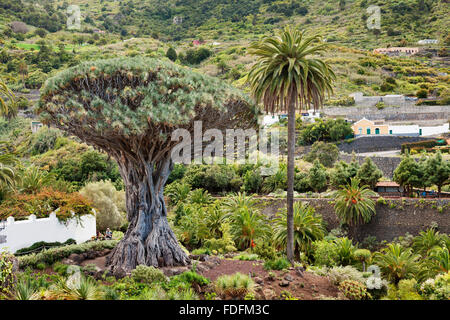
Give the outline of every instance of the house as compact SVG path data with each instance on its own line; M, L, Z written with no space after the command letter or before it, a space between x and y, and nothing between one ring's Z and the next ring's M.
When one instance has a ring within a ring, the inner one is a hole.
M414 99L408 99L410 98L403 95L396 95L374 96L366 96L361 92L354 92L348 96L353 98L356 106L364 106L368 107L375 106L380 102L382 102L388 106L402 106L413 105L415 101Z
M192 44L195 46L201 45L205 43L205 41L201 40L193 40Z
M301 113L301 116L302 120L311 121L321 117L320 112L312 109L305 112Z
M422 39L424 40L419 40L418 43L420 45L437 44L440 42L436 39Z
M442 134L449 132L449 123L445 123L441 125L435 126L404 125L393 125L385 124L384 121L372 121L364 118L352 124L352 128L355 136L374 135L383 135L406 136L428 136Z
M389 126L385 124L384 125L382 121L372 121L365 118L363 118L352 125L352 128L355 136L368 135L388 135L389 133Z
M390 56L396 56L407 55L405 56L412 55L418 53L421 49L417 47L392 47L388 48L378 48L373 50L373 53L378 54L384 54Z
M401 197L404 191L404 188L395 182L391 181L381 181L376 184L374 191L381 195L388 196L394 196Z
M31 129L32 133L36 133L43 125L41 122L37 121L32 121L31 124Z

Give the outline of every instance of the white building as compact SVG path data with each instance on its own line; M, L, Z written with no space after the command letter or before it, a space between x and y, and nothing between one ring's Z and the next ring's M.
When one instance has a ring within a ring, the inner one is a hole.
M438 44L439 41L436 39L425 39L418 41L418 44L422 45L433 44Z

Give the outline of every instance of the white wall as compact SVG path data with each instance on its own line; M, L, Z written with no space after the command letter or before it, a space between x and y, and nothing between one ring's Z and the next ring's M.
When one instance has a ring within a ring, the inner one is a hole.
M414 134L419 135L419 126L417 125L401 125L395 126L389 125L389 130L392 130L392 134L394 135L405 134Z
M422 130L422 136L427 136L432 135L445 133L449 132L449 123L445 123L444 125L438 126L420 127Z
M57 218L55 213L51 213L49 218L44 218L36 219L35 215L29 216L28 220L15 221L13 217L7 218L6 228L0 232L0 235L6 235L6 243L0 243L0 249L5 248L13 253L20 249L28 247L37 242L43 241L48 242L64 242L72 238L78 243L84 242L96 235L96 220L95 215L84 215L79 218L74 218L70 219L65 222L60 222Z

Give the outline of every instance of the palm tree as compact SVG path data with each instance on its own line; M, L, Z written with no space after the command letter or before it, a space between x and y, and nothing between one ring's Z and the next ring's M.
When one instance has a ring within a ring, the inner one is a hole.
M13 187L15 180L15 172L13 167L18 161L15 155L9 152L8 148L4 142L0 142L0 185L8 187Z
M346 186L341 186L340 190L336 191L335 196L335 204L334 206L335 212L339 219L350 226L357 224L369 222L375 213L375 201L370 198L378 195L366 186L359 186L360 180L352 177L350 184Z
M288 111L288 164L287 199L287 256L292 264L294 257L293 200L294 176L295 130L295 112L313 104L314 109L318 108L324 104L325 93L332 93L331 84L335 76L329 65L320 59L311 56L325 51L327 47L317 35L309 37L303 32L286 27L278 36L266 37L261 40L251 44L249 52L257 57L257 61L248 75L248 80L250 84L252 94L257 102L263 102L266 112L273 113L277 111Z
M380 268L384 276L389 280L397 284L400 280L415 276L420 271L419 264L420 255L414 254L410 248L406 249L398 244L389 244L387 248L383 249L382 252L377 252L374 254L375 262Z
M311 245L313 241L320 240L325 236L325 230L324 223L320 215L316 215L315 210L313 207L301 202L294 202L294 239L295 251L298 255L301 252L308 254L310 253ZM274 220L274 240L277 245L285 247L287 243L287 220L286 218L287 212L286 208L278 213L276 218Z
M13 93L7 86L4 81L0 79L0 115L1 115L8 119L15 117L17 113L17 105L16 101L15 96Z

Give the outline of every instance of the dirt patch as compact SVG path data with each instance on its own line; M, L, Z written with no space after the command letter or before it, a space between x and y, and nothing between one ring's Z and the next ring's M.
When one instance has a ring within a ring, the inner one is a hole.
M83 260L85 261L81 262L81 266L94 265L100 270L102 271L106 270L106 262L107 254L106 256L96 257L98 258Z
M328 278L319 276L308 272L302 272L298 269L290 268L289 270L279 271L274 270L270 271L264 270L262 262L258 261L246 261L222 259L219 264L201 273L205 277L213 281L222 275L229 275L238 272L245 274L251 275L256 284L256 291L261 299L280 299L283 292L289 292L290 296L294 297L301 300L316 300L324 298L342 298L339 294L338 288L331 283Z

